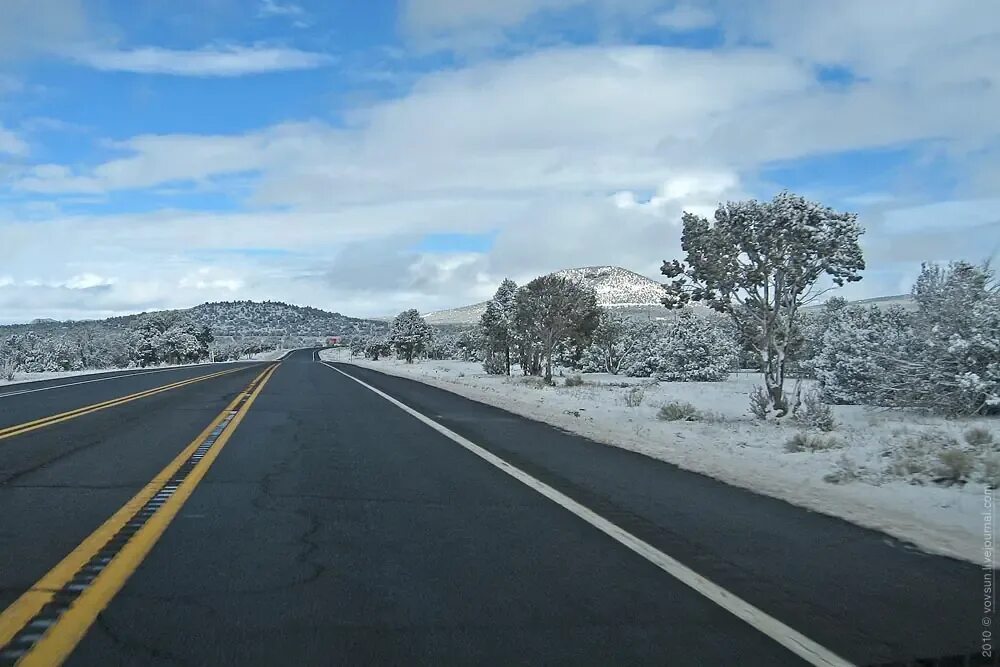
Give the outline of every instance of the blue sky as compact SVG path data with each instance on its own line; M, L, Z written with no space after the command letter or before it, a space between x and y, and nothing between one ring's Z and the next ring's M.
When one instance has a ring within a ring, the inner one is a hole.
M922 261L984 260L1000 243L1000 116L983 112L1000 106L1000 10L974 1L885 0L876 12L863 0L828 3L625 0L407 0L362 3L261 0L7 0L0 29L0 243L8 255L0 266L0 321L95 317L224 299L280 299L359 315L392 313L409 306L430 310L482 300L505 275L521 281L551 270L589 264L617 264L655 277L661 260L679 255L679 218L684 209L710 214L717 202L744 197L768 198L785 187L861 216L870 271L844 295L858 298L906 291Z

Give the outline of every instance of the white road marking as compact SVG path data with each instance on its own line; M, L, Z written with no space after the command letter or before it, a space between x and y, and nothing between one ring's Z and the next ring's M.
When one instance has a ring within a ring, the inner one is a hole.
M163 372L194 368L197 366L191 365L181 366L144 371L132 373L115 375L109 377L105 377L63 384L31 389L20 390L4 393L0 393L0 398L39 392L44 391L110 380ZM206 364L209 365L217 365L215 364Z
M812 665L828 667L850 667L851 663L684 565L678 561L562 493L530 475L485 449L367 383L325 362L320 362L363 386L443 435L582 519L691 588L783 646Z

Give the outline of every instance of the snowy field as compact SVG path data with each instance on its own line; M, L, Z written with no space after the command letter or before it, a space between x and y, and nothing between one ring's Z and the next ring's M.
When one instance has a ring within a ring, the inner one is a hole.
M14 379L9 381L0 377L0 386L26 383L38 381L105 373L123 370L151 370L195 366L210 363L234 363L250 361L270 361L279 359L288 354L291 350L273 350L254 354L247 358L236 361L214 362L202 362L194 364L168 364L149 366L142 368L125 369L121 368L90 369L77 371L29 372L16 372Z
M858 406L832 406L838 424L831 433L811 432L791 422L779 424L757 420L749 414L747 394L761 379L755 374L736 374L724 383L655 383L649 379L585 373L583 386L562 386L566 378L557 378L557 387L541 386L538 378L490 376L475 362L422 360L410 365L394 359L372 361L351 357L345 349L321 351L323 359L341 361L420 381L571 431L607 444L639 452L715 478L892 535L926 551L978 562L982 559L984 483L976 481L948 486L932 481L940 452L933 444L949 438L964 444L963 435L975 426L984 429L1000 442L1000 420L987 418L952 420L901 411L874 410ZM688 403L698 410L698 421L664 421L657 417L660 407L675 400ZM821 450L788 452L786 442L803 431L813 434ZM992 452L993 446L983 446L983 452ZM641 395L639 406L629 406Z

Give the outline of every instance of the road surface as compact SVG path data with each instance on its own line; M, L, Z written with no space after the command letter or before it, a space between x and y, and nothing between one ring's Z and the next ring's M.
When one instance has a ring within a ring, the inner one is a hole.
M276 363L207 365L154 373L127 372L0 387L0 632L0 664L139 665L324 665L389 664L755 665L844 664L995 664L980 657L983 629L983 570L973 565L921 553L894 539L611 447L415 382L348 365L321 363L312 350L301 350Z

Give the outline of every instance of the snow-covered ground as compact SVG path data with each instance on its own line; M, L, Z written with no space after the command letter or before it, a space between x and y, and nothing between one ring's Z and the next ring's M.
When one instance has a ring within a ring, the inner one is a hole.
M116 368L94 369L75 371L29 372L17 372L13 380L0 379L0 386L19 384L38 381L105 373L124 370L144 371L161 369L180 368L205 364L213 362L203 362L194 364L168 364L129 369ZM254 361L270 361L282 358L293 350L273 350L254 354L247 358L239 360L239 362ZM214 362L215 363L239 363L236 361Z
M893 462L902 461L905 469L934 466L937 452L923 453L922 445L952 436L960 444L967 429L977 426L989 430L1000 445L1000 424L995 418L952 420L900 411L873 410L858 406L832 406L838 424L831 434L819 434L835 447L817 452L787 452L786 443L798 432L807 430L796 424L763 422L749 415L747 394L760 380L756 374L738 374L721 383L652 382L648 379L586 373L584 386L544 386L532 378L488 376L477 362L423 360L411 365L392 359L372 361L351 357L345 349L321 351L323 359L342 361L414 379L613 445L638 452L723 481L884 532L928 551L979 562L983 554L983 510L985 483L972 481L962 486L941 486L918 474L899 475L886 472ZM703 415L699 421L663 421L657 418L659 407L674 400L692 404ZM643 394L640 406L630 408L625 401L637 385ZM823 479L832 473L842 476L838 484Z

